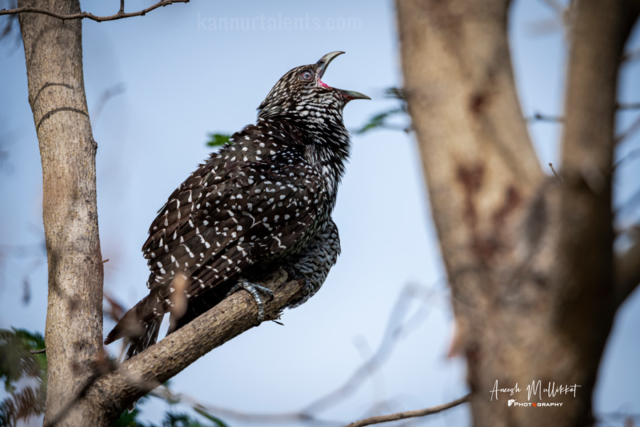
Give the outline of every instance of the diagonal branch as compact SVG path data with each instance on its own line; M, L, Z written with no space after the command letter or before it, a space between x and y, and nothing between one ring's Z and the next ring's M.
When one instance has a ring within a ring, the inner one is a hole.
M457 406L468 401L470 396L471 395L466 395L466 396L445 404L419 410L401 412L387 415L377 416L366 418L347 425L346 427L360 427L411 418L417 417L421 417L437 413Z
M89 12L83 12L65 15L51 11L30 6L25 6L13 9L4 9L0 10L0 15L8 15L26 13L35 13L47 15L64 21L78 19L89 19L98 22L110 21L139 16L144 16L148 13L158 8L170 5L176 3L187 3L191 0L162 0L155 4L147 8L140 11L129 13L124 13L124 1L122 0L119 12L113 15L107 16L96 16Z
M138 355L126 361L116 370L98 379L85 393L87 404L100 410L104 426L111 425L124 409L152 389L176 375L205 354L256 325L257 310L254 300L245 292L237 292L207 312ZM287 275L282 269L260 284L274 290L274 299L265 302L265 318L271 320L277 319L281 311L301 288L297 281L287 281Z

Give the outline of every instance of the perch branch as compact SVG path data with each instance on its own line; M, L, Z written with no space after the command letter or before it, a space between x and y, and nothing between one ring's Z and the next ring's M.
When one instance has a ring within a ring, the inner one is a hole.
M84 397L91 406L100 409L106 422L113 422L126 407L141 397L157 385L163 383L183 370L192 363L213 349L255 326L257 315L257 308L253 298L245 292L237 292L201 316L138 355L122 363L118 369L97 379L86 392ZM261 284L275 291L273 299L265 302L265 319L270 320L278 318L281 311L301 288L297 281L287 281L287 274L280 270Z

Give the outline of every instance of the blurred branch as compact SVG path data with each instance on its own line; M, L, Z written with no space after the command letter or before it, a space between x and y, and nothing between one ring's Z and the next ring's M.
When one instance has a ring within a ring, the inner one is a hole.
M637 288L640 283L640 225L636 225L629 233L633 241L632 245L623 253L617 255L615 259L616 287L616 306L621 305L630 294Z
M35 13L47 15L65 21L67 20L82 19L86 18L97 22L110 21L133 17L140 16L144 16L148 13L158 8L170 5L176 3L188 3L190 0L162 0L157 3L147 8L137 12L127 13L123 13L124 7L124 1L121 1L121 6L120 11L116 14L108 16L96 16L89 12L83 12L66 15L60 14L46 10L28 6L12 9L4 9L0 10L0 15L7 15L25 13Z
M332 392L310 404L305 407L301 412L308 413L314 413L322 411L343 401L348 396L355 392L359 387L368 377L374 373L388 360L400 339L406 336L405 333L407 325L411 325L416 317L420 316L424 313L420 310L412 317L405 321L402 321L408 310L409 303L417 291L417 287L413 285L407 285L401 293L393 308L387 324L385 333L381 342L373 355L363 364L359 367L343 385Z
M421 417L437 413L457 406L468 401L470 396L471 395L466 395L466 396L445 404L419 410L409 411L380 416L376 416L357 421L344 427L360 427L388 422L417 417Z
M635 159L640 156L640 149L634 149L627 154L614 164L613 169L615 170L621 166L623 164L631 161Z
M640 114L629 127L628 129L615 137L615 143L618 144L632 135L640 129Z
M222 417L235 419L241 421L250 422L282 424L300 422L310 422L322 424L342 425L340 423L319 418L316 414L338 404L343 403L347 397L354 393L368 379L381 369L382 365L388 360L398 342L416 329L424 318L431 305L426 303L432 299L432 292L415 285L407 285L402 290L393 308L386 327L386 331L380 344L373 355L366 360L342 386L322 397L307 405L299 411L276 413L251 413L202 403L188 394L182 393L176 393L167 387L162 387L153 391L151 395L176 403L185 403L201 414L215 414ZM409 310L410 301L417 298L422 299L422 305L413 315L404 320Z
M620 110L633 110L640 109L640 103L618 103L617 105L617 109Z
M564 122L564 118L560 116L543 115L543 114L536 112L535 111L534 115L525 119L528 122L547 122L560 123Z
M99 100L94 110L92 115L93 119L93 124L97 123L98 120L107 102L112 98L118 95L125 93L127 87L122 83L118 83L105 90Z
M146 350L121 364L117 370L101 376L87 389L84 401L93 408L100 408L104 426L110 425L125 408L149 391L177 374L203 355L256 325L257 307L252 297L247 292L237 292L207 312ZM274 290L274 298L265 303L265 318L270 320L278 318L281 311L301 288L297 281L287 281L287 274L280 270L260 284Z
M621 62L622 63L627 63L632 62L640 58L640 48L636 48L636 49L626 52L622 55Z
M560 184L564 183L563 182L561 178L557 172L556 171L552 163L549 163L550 168Z

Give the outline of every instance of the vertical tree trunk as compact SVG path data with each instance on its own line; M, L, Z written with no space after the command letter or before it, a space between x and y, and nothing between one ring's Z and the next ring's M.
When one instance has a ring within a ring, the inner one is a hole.
M434 218L451 287L461 349L467 359L472 415L476 426L582 426L591 424L591 398L598 366L615 311L611 210L611 177L616 85L620 54L633 20L625 1L578 0L573 3L567 98L565 109L566 126L563 139L562 183L544 176L531 144L516 93L507 38L508 0L396 0L406 98L419 145ZM497 381L500 387L512 387L517 383L523 391L512 398L528 403L526 385L580 385L576 393L531 398L531 402L559 402L563 407L532 409L508 407L506 393L497 400L490 393Z
M86 101L83 77L81 20L64 21L41 14L27 13L19 15L25 50L30 105L32 109L40 148L43 173L43 213L48 261L49 287L46 330L45 335L48 365L48 389L45 418L45 426L55 419L79 391L91 375L90 364L102 350L102 301L103 269L98 230L95 157L97 146L93 139ZM58 425L69 426L99 425L91 417L90 410L77 403ZM63 14L80 12L79 0L47 0L37 2L39 7ZM20 1L20 6L36 5L35 1Z

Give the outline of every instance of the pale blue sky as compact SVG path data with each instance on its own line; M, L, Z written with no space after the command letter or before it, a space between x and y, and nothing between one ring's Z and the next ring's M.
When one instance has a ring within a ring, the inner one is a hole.
M122 82L127 92L110 100L92 125L98 148L99 221L106 276L106 288L129 306L145 295L148 270L140 252L150 222L173 189L207 156L206 136L210 131L232 132L255 120L256 109L273 84L289 69L316 61L329 51L342 50L348 53L334 61L323 79L328 85L364 92L374 100L353 102L345 110L345 121L350 130L359 127L373 114L394 104L381 96L384 88L401 84L393 6L390 1L263 1L207 2L198 0L157 10L144 17L106 23L84 22L84 70L89 109L94 112L104 91ZM296 411L344 382L363 360L353 340L375 349L381 340L389 313L403 286L411 282L430 288L428 317L398 346L377 377L340 405L318 415L330 420L350 421L367 414L373 399L394 399L384 412L432 406L460 396L465 392L463 360L446 358L452 321L443 272L413 137L397 131L381 131L353 137L353 153L334 214L341 235L342 254L321 291L304 306L284 313L285 328L269 322L241 336L199 360L171 382L175 390L190 393L203 402L250 412ZM0 47L0 141L10 143L8 164L0 172L0 245L36 244L41 238L41 175L37 140L27 96L24 54L5 41ZM554 13L539 0L519 0L512 9L512 53L524 113L561 114L565 49L560 28L535 35L534 24L553 21ZM640 298L637 293L621 309L607 349L596 396L596 410L608 412L622 409L640 413L640 341L636 330L640 320ZM0 277L0 326L44 331L46 307L46 266L32 268L32 258L7 258ZM535 124L530 127L542 165L558 161L558 124ZM640 158L622 169L615 189L617 204L625 200L639 188ZM640 102L639 65L626 66L622 76L621 99ZM429 426L466 425L468 412L461 408L417 422ZM118 1L82 1L83 9L102 15L117 12ZM29 305L22 304L22 279L29 270L32 298ZM146 404L145 417L158 422L165 404ZM243 23L245 29L208 29L211 23L221 24L225 18ZM639 136L621 145L621 154L640 147ZM129 0L127 10L138 10L153 2ZM304 28L286 29L287 18L304 22ZM625 213L624 224L638 219L638 210ZM636 116L624 112L621 129ZM231 426L245 425L228 418Z

